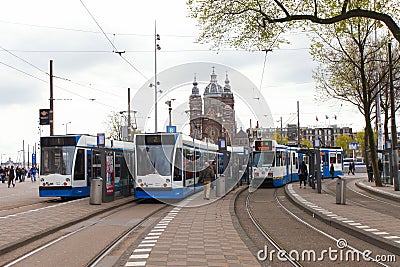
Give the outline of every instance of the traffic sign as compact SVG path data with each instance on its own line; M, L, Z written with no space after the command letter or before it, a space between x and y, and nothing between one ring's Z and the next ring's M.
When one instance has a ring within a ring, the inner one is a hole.
M167 126L166 131L168 133L176 133L176 126Z
M349 143L349 149L352 150L358 150L359 148L359 143L357 142L353 142Z

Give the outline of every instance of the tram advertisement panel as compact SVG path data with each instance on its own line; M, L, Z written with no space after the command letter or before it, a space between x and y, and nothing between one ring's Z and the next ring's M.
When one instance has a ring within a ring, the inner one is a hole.
M113 154L111 153L107 153L106 158L106 194L113 194L114 190L114 161Z

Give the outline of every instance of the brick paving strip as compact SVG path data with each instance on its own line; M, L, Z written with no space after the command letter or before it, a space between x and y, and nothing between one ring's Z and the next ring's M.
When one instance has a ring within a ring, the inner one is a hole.
M245 244L236 230L234 224L237 223L232 215L232 200L235 196L234 192L231 193L220 199L205 205L194 207L176 207L157 224L142 241L133 252L125 266L245 266L260 266L258 261ZM161 228L163 231L156 231ZM192 200L191 196L188 201ZM144 250L140 248L148 248Z

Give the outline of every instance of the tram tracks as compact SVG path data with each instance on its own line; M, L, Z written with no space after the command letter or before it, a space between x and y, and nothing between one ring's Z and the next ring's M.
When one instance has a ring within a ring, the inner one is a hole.
M148 221L153 216L167 207L165 204L142 204L143 200L139 200L132 203L108 212L105 216L93 218L80 222L79 225L72 226L70 230L64 230L65 233L60 234L51 240L48 240L32 249L8 261L4 266L30 266L30 262L43 261L43 266L53 266L48 264L43 260L50 251L57 250L55 247L62 247L66 250L70 249L69 245L61 245L74 241L76 245L76 240L83 239L87 236L91 237L92 233L97 232L103 235L100 242L107 242L102 240L103 239L108 242L100 247L89 252L83 245L82 250L93 256L82 256L88 258L79 264L74 263L66 265L73 266L94 266L106 256L113 248L121 243L129 235ZM110 233L101 233L106 225L114 225L116 221L125 226L122 230L114 231L110 231ZM138 212L145 215L134 219L123 213L128 213L132 214L132 209L147 209L147 211ZM84 240L77 243L84 243ZM66 253L71 255L74 253ZM140 206L147 206L144 208ZM80 235L84 237L79 238Z
M271 232L275 234L275 235L268 233L272 230L265 226L264 220L255 218L254 211L251 210L250 204L253 193L249 193L246 198L246 211L251 220L260 233L280 254L281 258L284 257L291 266L302 266L306 263L303 258L300 261L292 255L293 248L296 248L296 244L288 244L287 240L283 241L284 236L282 231L282 236L276 236L276 230ZM352 246L348 244L346 239L334 237L337 235L341 235L340 231L336 234L329 233L325 230L308 222L308 219L304 219L295 214L299 211L291 211L291 208L285 207L277 193L277 189L275 189L273 195L273 201L278 207L291 218L301 224L303 228L311 229L314 233L313 236L321 236L315 240L329 239L340 249L345 249L353 252L358 255L363 255L364 250L354 245ZM366 256L365 260L376 265L383 266L390 266L382 262L378 262L373 256ZM293 226L290 222L285 225L278 226L284 231ZM274 214L272 219L279 216L278 214ZM316 237L308 237L313 239Z
M125 239L140 227L148 221L155 215L159 213L168 207L170 206L166 204L165 204L158 209L152 212L145 217L139 222L128 229L126 230L120 235L97 255L85 266L90 267L94 267L102 261L105 257L109 255L111 251L120 244L125 241Z

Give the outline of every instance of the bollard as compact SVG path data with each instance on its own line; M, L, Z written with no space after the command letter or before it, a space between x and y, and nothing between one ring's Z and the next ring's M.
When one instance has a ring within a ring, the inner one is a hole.
M339 178L336 183L336 204L346 204L346 180L342 179Z
M101 204L102 200L102 185L103 179L99 177L95 178L92 178L91 182L90 191L90 204L99 205Z

